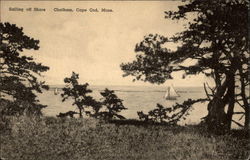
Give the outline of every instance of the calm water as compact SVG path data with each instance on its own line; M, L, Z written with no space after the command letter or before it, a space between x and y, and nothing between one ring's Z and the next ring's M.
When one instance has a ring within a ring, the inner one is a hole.
M119 113L127 118L138 118L137 111L142 111L145 113L154 108L158 102L159 103L165 106L171 106L176 103L180 103L189 98L195 99L198 98L206 98L205 93L202 87L175 87L176 90L180 97L173 101L165 100L164 97L167 87L157 86L114 86L93 86L89 87L94 91L90 94L96 99L100 99L101 97L100 92L106 88L113 90L115 90L115 92L119 98L123 99L124 106L128 109ZM55 95L54 92L53 85L50 90L43 93L39 95L39 99L42 104L48 105L48 107L43 110L44 114L48 116L55 116L61 112L66 112L70 110L77 110L75 106L72 106L72 101L68 101L62 102L62 99L60 95L60 89L58 95ZM189 123L187 124L195 123L199 122L201 117L204 117L207 113L206 107L206 103L196 103L190 115L186 120L181 122L182 124Z

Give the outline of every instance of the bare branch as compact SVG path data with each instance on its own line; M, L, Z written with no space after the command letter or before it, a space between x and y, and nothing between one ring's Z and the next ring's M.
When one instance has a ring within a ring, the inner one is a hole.
M206 88L206 84L204 82L204 89L208 99L211 101L210 95L208 93Z
M237 99L236 102L240 107L243 107L241 108L245 109L245 106L241 104Z
M239 119L239 122L245 115L244 113Z
M245 114L245 112L235 112L232 114Z
M234 120L231 121L233 122L239 126L241 127L245 127L243 125L239 123Z
M214 89L210 87L208 83L206 81L206 83L208 87L211 91L214 96L215 90L218 88L215 87Z

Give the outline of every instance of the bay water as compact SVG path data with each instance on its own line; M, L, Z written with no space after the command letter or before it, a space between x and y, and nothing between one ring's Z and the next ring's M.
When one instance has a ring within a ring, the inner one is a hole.
M185 100L190 99L205 98L206 96L203 87L175 87L175 89L180 96L175 100L167 100L164 98L165 92L166 94L167 87L163 86L90 86L90 88L93 92L89 94L94 97L98 101L101 97L100 92L107 88L115 91L115 93L119 98L123 100L123 104L128 109L120 112L120 114L124 116L129 119L138 119L137 111L142 111L145 113L155 108L157 103L158 103L164 106L169 107L177 103L181 103ZM70 110L74 111L78 111L76 107L72 105L73 101L71 100L67 100L63 103L61 95L62 90L60 89L64 86L56 85L58 86L51 86L49 90L42 93L38 95L38 99L39 99L41 103L48 106L42 110L45 116L55 116L62 112L66 112ZM193 108L186 120L183 120L179 123L184 124L195 124L200 122L201 118L207 115L207 103L198 103L194 105L193 104ZM59 89L58 90L58 94L55 94L55 88Z

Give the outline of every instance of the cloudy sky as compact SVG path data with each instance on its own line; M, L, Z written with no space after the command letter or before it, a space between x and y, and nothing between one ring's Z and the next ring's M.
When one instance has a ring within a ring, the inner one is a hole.
M70 1L66 2L60 1L45 2L41 1L1 1L1 21L13 23L20 27L23 27L24 33L36 39L40 40L40 49L37 51L25 51L25 54L31 54L40 62L50 67L50 70L43 75L48 84L63 84L63 77L70 76L72 71L79 73L81 82L87 82L92 85L150 85L149 83L139 82L132 82L132 77L122 77L123 73L119 67L122 62L131 62L135 57L134 47L136 43L140 42L144 36L150 33L156 33L167 36L170 36L177 32L182 30L184 22L175 22L164 18L164 11L171 10L176 10L178 5L182 3L179 1L136 1L106 1L108 2L100 1L85 2L79 1ZM183 80L180 74L174 74L174 80L170 80L162 85L172 84L176 86L201 86L206 80L203 75L189 78ZM34 7L47 9L45 12L9 11L10 6L12 8L27 8ZM76 8L87 9L96 8L100 11L103 8L112 9L113 12L105 12L92 13L88 11L84 13L76 12ZM65 8L74 10L74 12L55 12L53 8Z

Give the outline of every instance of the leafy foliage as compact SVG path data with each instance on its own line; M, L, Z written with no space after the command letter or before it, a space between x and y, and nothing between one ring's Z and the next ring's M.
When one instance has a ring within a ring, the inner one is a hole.
M87 95L93 91L89 89L88 88L88 83L82 84L80 84L78 83L79 75L74 72L73 71L71 77L68 78L67 76L64 80L64 81L67 85L63 88L63 92L61 95L63 99L62 98L63 103L66 99L71 98L73 99L73 104L71 105L76 105L78 108L80 117L83 117L83 113L87 107L91 106L94 102L95 104L95 100L89 95Z
M156 108L152 110L149 111L148 114L143 113L142 111L138 112L137 113L139 117L139 119L144 121L151 122L157 122L172 125L176 125L179 120L184 119L189 115L189 113L192 109L192 105L199 102L203 102L207 100L208 99L198 99L196 100L188 99L181 104L177 103L171 107L165 107L160 104L157 104Z
M109 90L106 88L103 92L99 93L103 96L101 103L102 104L105 111L99 112L99 115L105 119L109 120L117 118L120 119L124 119L126 118L119 114L117 114L123 110L124 110L128 108L125 108L123 104L121 99L117 97L113 90Z
M69 117L73 118L74 116L74 114L79 114L77 112L73 111L69 111L65 113L61 113L61 112L56 116L59 117L64 118Z
M122 100L117 97L118 96L114 94L114 91L106 89L102 92L100 93L103 97L100 102L96 100L90 95L89 94L93 91L89 89L88 88L88 83L82 84L78 84L79 75L74 72L73 72L71 77L69 78L65 78L64 81L67 85L63 89L63 93L60 95L64 98L61 100L64 101L69 98L73 99L73 105L77 106L79 110L80 117L83 117L83 113L84 113L89 116L102 119L109 120L116 118L121 119L125 119L125 118L117 113L120 112L120 111L126 109L122 104Z
M12 115L17 114L22 114L25 109L32 111L34 106L35 112L40 112L41 108L45 107L44 105L38 104L38 101L34 92L42 93L42 89L48 89L48 86L43 82L39 81L38 77L41 76L41 73L46 71L50 68L39 63L35 62L33 56L22 55L25 50L39 50L39 41L34 39L27 36L23 33L23 28L20 28L13 24L7 23L0 23L0 38L1 42L0 49L0 93L1 95L0 100L4 102L5 101L9 101L7 107L3 110L4 114Z

